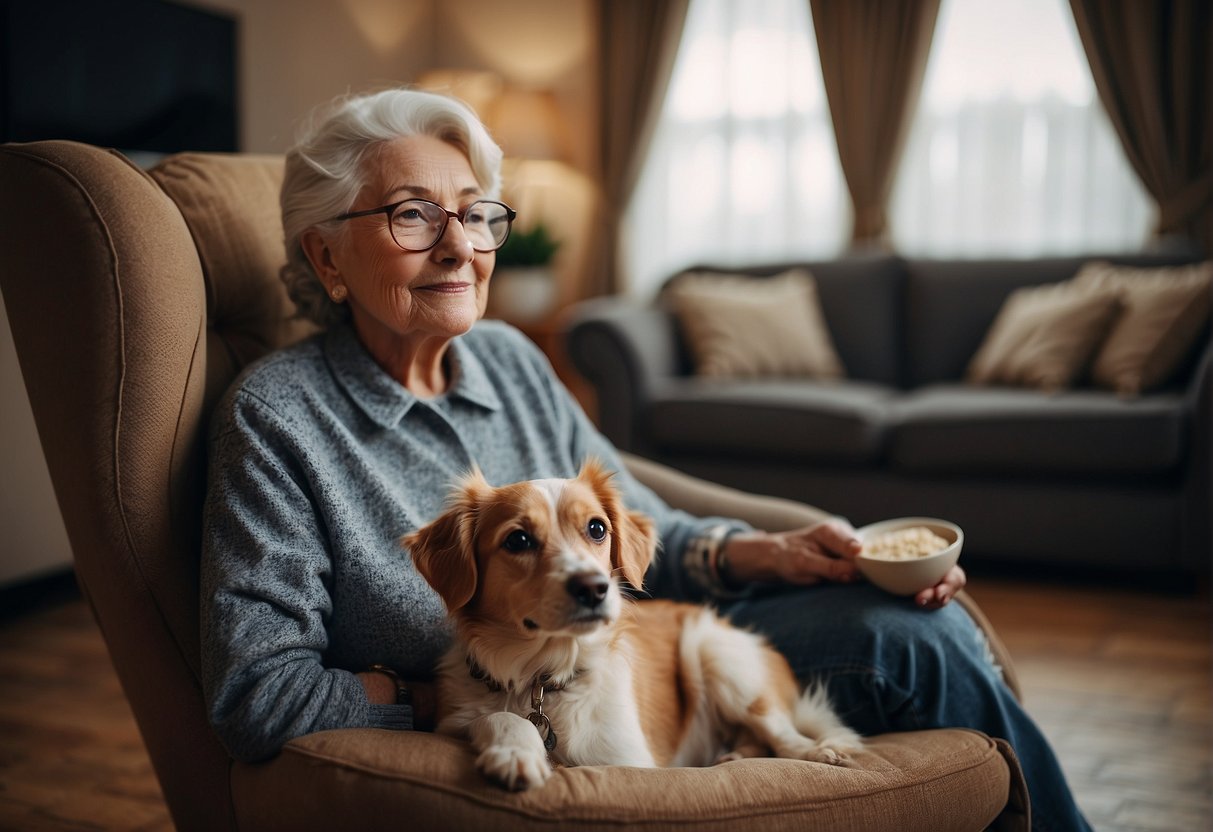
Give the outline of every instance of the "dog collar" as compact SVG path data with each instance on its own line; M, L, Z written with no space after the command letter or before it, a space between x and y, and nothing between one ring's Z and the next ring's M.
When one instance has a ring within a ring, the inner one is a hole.
M474 679L483 683L492 692L501 692L508 687L493 677L476 662L470 654L465 657L470 676ZM569 679L562 682L556 682L552 681L550 674L540 674L533 679L531 685L533 698L536 688L543 692L553 692L562 690L583 672L582 668L577 668ZM510 689L514 689L511 684Z

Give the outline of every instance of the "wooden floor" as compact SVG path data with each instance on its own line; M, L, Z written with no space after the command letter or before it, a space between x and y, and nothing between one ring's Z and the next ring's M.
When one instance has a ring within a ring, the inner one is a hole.
M1028 707L1054 742L1080 803L1100 832L1196 832L1213 829L1210 610L1207 594L1168 594L1036 584L1006 579L974 578L969 586L1014 654ZM0 830L171 829L171 824L128 708L108 662L101 638L82 600L62 592L56 597L0 619Z

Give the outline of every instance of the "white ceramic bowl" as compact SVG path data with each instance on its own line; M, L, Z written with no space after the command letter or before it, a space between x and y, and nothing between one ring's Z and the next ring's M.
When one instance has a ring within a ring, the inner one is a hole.
M903 560L891 560L869 557L861 553L856 560L857 569L873 584L895 595L908 596L935 585L957 562L963 545L963 532L957 525L941 519L922 517L907 517L880 521L858 529L857 536L864 542L879 535L919 526L926 527L950 543L947 547L936 553L922 557Z

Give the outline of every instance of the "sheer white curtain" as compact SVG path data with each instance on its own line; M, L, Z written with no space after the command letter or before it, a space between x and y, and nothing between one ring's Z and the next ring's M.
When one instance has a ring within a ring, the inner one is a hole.
M846 244L850 225L850 208L838 161L807 0L692 0L665 104L646 162L624 219L623 261L629 294L648 296L675 270L699 262L735 264L837 255Z
M1146 240L1154 220L1155 207L1129 165L1098 97L1066 0L943 0L918 110L892 197L889 218L894 245L900 253L931 256L1024 256L1138 249Z

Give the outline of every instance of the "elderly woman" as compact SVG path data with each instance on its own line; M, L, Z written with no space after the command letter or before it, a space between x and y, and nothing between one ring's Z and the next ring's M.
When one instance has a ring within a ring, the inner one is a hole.
M497 249L505 242L516 213L498 199L501 152L469 109L452 99L413 91L391 90L339 102L288 155L281 199L288 262L282 274L300 312L325 326L325 332L249 366L214 414L202 568L203 652L207 704L216 731L235 757L251 761L272 756L292 737L325 729L367 726L408 730L432 727L435 705L430 678L449 637L442 603L416 571L398 539L437 516L452 481L476 464L494 485L533 478L574 476L584 458L595 455L615 470L627 503L656 519L663 548L645 583L652 595L716 601L734 620L765 632L803 678L826 679L832 699L862 733L968 725L1010 740L1023 762L1041 829L1085 828L1047 743L1004 685L977 627L951 598L966 582L959 567L909 605L858 583L852 559L860 547L847 523L832 518L800 531L768 534L724 518L696 518L667 506L629 475L614 451L555 378L541 353L516 330L482 319ZM753 592L752 586L818 584L814 590Z

